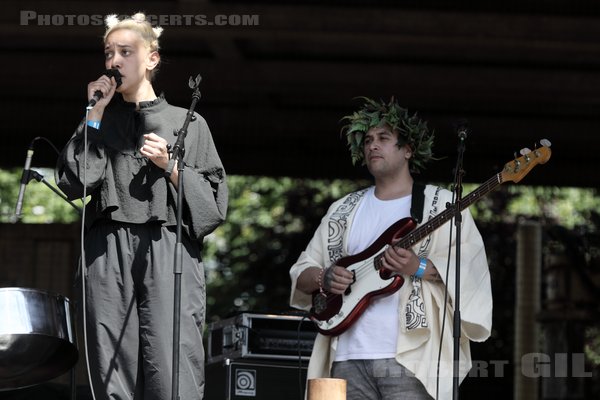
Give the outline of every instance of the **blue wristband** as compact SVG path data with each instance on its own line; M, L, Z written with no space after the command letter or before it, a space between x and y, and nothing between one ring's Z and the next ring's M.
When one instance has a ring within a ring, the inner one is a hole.
M88 126L93 128L95 129L99 129L100 127L100 121L96 121L88 120L87 123Z
M418 278L422 278L425 272L425 271L427 264L427 259L425 258L420 258L419 268L418 269L414 275L414 276Z

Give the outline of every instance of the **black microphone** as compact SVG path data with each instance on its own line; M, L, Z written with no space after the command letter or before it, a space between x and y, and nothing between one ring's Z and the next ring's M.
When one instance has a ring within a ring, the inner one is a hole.
M34 152L34 143L36 139L33 139L28 149L20 184L20 188L17 200L15 214L16 220L20 219L23 204L23 200L26 186L30 179L30 167L32 159Z
M116 82L117 88L122 84L121 74L118 69L108 69L102 74L110 78L114 77ZM103 93L99 90L96 90L88 104L87 109L93 108L98 101L103 97Z

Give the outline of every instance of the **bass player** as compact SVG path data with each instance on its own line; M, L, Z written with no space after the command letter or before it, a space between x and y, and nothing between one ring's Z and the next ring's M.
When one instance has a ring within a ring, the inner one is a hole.
M413 178L433 157L432 150L434 136L423 120L399 106L393 98L387 103L363 98L364 103L358 111L343 118L347 123L342 130L348 142L353 162L365 165L375 181L373 186L347 195L332 204L305 250L290 270L291 284L290 306L307 311L321 312L329 307L333 298L343 299L338 316L344 323L328 332L326 321L315 342L308 368L308 379L324 377L341 378L347 380L347 400L438 399L451 399L453 376L453 338L452 329L455 270L453 222L440 227L412 246L401 247L381 245L375 261L366 259L355 262L359 267L351 268L337 264L341 258L361 254L386 239L387 243L396 242L399 236L390 234L389 226L406 217L417 226L424 224L446 209L446 204L453 201L451 192L436 186L417 184ZM464 379L471 366L469 341L485 341L490 336L492 317L492 299L489 270L483 240L468 209L462 211L461 260L461 309L460 382ZM384 278L399 279L400 284L381 289L375 281L385 282ZM365 297L361 285L374 287ZM361 312L343 320L356 306ZM389 273L379 275L377 269Z

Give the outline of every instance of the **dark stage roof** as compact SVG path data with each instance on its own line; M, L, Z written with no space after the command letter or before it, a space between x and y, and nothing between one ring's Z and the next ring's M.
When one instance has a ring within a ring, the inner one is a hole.
M393 1L181 1L37 1L3 1L1 17L2 90L3 152L0 167L22 167L28 145L35 136L44 136L61 148L84 113L86 85L103 71L102 26L97 18L108 13L129 13L141 10L156 17L165 29L162 39L163 64L155 86L172 103L187 108L192 100L187 80L200 72L202 97L196 109L208 120L228 174L339 178L364 177L364 172L352 166L346 147L339 135L340 118L353 110L358 95L387 99L394 94L401 104L425 117L436 133L435 155L445 158L430 167L421 179L450 182L458 141L452 124L465 117L471 123L465 158L466 182L482 182L497 172L523 147L531 147L543 137L552 141L553 156L547 164L533 170L521 183L537 185L600 187L597 150L600 145L600 13L587 2L567 1ZM42 142L37 143L33 166L53 166L56 154Z

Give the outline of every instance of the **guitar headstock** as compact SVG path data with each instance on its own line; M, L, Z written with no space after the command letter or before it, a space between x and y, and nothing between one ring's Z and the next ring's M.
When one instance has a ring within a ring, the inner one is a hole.
M522 149L520 153L523 155L507 163L506 163L503 169L500 173L503 182L508 181L519 182L523 177L527 175L532 168L539 164L543 164L547 162L551 155L550 145L551 146L550 140L542 139L540 142L541 147L537 147L532 151L528 149Z

